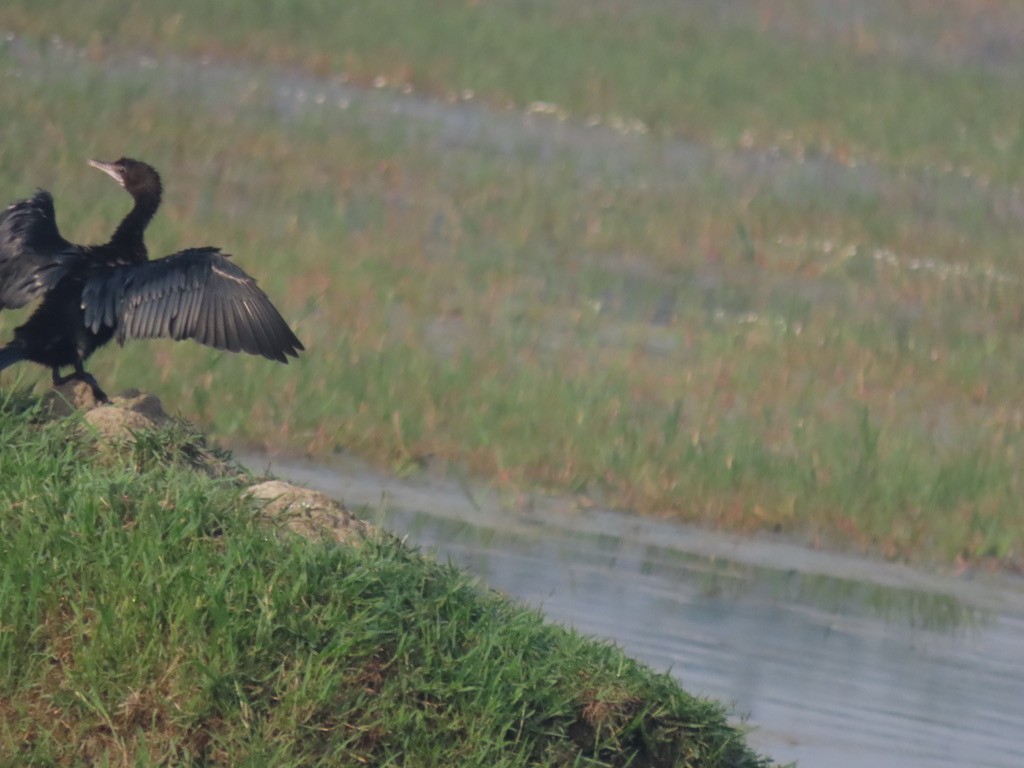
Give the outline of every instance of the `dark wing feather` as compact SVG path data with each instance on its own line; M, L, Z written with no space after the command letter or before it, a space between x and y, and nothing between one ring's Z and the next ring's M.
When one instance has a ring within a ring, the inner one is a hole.
M176 340L191 338L209 346L234 352L241 351L285 362L288 355L296 356L304 347L255 281L216 248L194 248L142 264L119 266L99 272L85 283L82 296L85 325L95 333L103 326L117 328L116 337L121 344L130 339L169 337Z
M0 308L18 308L51 289L67 271L70 265L83 257L82 248L64 240L57 228L52 196L46 190L39 190L33 197L13 203L0 213Z

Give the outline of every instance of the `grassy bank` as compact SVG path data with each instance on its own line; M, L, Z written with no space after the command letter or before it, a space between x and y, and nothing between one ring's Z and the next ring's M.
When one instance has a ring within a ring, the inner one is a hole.
M143 435L132 445L98 454L80 417L45 423L34 400L17 395L0 405L0 692L0 763L7 765L489 765L756 766L764 762L745 749L740 734L725 724L721 707L686 695L668 676L655 675L610 647L543 623L537 615L480 590L456 570L427 562L392 540L371 538L358 547L311 542L290 534L273 535L235 479L212 479L190 464L195 438L176 426Z
M81 163L85 157L143 156L167 172L167 205L148 236L155 253L211 242L234 252L294 322L310 354L288 369L161 342L102 352L93 363L108 387L145 386L222 436L321 455L349 449L404 472L438 459L499 484L574 491L615 506L738 529L789 531L807 540L924 563L989 562L1018 568L1024 544L1019 458L1024 449L1019 242L1020 93L1007 73L1017 59L986 56L984 29L1013 29L1014 5L863 4L861 16L828 15L813 1L779 12L715 11L718 4L606 3L434 5L375 3L348 13L312 2L277 5L283 16L232 15L232 24L213 25L189 11L157 17L155 7L99 3L72 13L60 2L41 9L14 2L0 10L0 26L30 36L4 45L0 106L11 118L0 151L0 186L11 199L42 185L54 190L64 233L78 241L102 240L125 209L124 195ZM399 89L336 92L331 84L342 70L358 83L384 79L438 97L472 88L476 95L435 118L416 118ZM188 70L170 56L147 68L124 53L150 47L160 55L211 53L215 65ZM573 119L521 115L535 99L559 103ZM643 120L648 135L617 130L614 115ZM916 44L921 34L947 36L941 49ZM54 32L83 50L50 45Z

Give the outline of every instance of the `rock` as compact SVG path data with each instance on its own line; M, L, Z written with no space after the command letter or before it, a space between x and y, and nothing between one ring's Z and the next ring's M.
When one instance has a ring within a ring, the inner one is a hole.
M151 394L142 392L136 389L129 389L113 398L112 404L117 407L143 415L159 425L165 424L173 419L166 413L159 398Z
M77 411L87 411L95 408L100 404L96 399L90 386L81 381L73 380L47 391L42 400L42 407L50 419L64 418Z
M294 533L313 540L328 540L357 546L377 530L371 525L355 517L341 504L322 493L305 489L279 480L270 480L252 486L247 490L253 497L264 501L263 514L268 520L285 526Z
M126 392L113 398L110 404L97 404L83 414L85 421L95 427L104 439L131 439L133 432L152 429L166 424L173 420L164 410L158 398L150 394L142 393L137 390L127 390Z
M101 436L108 439L130 438L132 432L162 426L172 420L155 396L132 389L114 397L110 404L100 403L94 396L91 388L83 382L74 380L54 388L45 394L42 400L44 410L50 418L64 418L77 411L83 412L85 421L97 429Z
M142 414L129 410L123 410L113 405L105 405L87 411L84 416L85 421L94 427L99 433L100 437L107 441L131 439L133 433L155 428L158 426L154 420Z

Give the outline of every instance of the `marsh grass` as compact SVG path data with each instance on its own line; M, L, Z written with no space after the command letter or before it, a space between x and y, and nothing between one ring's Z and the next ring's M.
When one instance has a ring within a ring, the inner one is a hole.
M235 481L211 479L184 460L191 443L173 428L146 434L119 454L97 453L76 419L44 423L37 405L23 390L0 402L0 663L0 762L6 765L446 765L645 765L752 766L764 764L743 746L741 734L727 726L719 706L685 695L668 676L655 675L611 647L543 623L538 615L481 590L457 570L423 560L392 539L373 539L357 549L273 535Z
M1019 231L1016 120L1024 105L1012 82L981 58L963 9L898 11L876 3L858 26L777 11L768 18L646 4L608 4L616 24L582 4L439 6L373 4L355 16L311 2L276 5L270 17L238 11L232 23L199 29L189 8L160 20L97 2L75 16L10 3L0 13L0 23L15 31L58 33L85 47L86 57L31 36L8 44L0 64L0 106L11 118L0 153L0 182L11 199L44 185L56 194L61 228L75 241L102 240L125 209L124 196L81 163L88 156L142 155L166 172L168 202L147 236L154 254L205 243L222 245L262 282L310 350L288 368L163 341L101 351L91 364L108 386L149 388L223 437L321 454L351 449L405 471L435 456L499 484L547 486L636 510L747 530L774 530L904 560L1018 563L1024 536L1020 507L1022 442ZM555 100L578 118L527 131L514 110L492 127L447 133L446 122L380 116L377 90L345 107L317 102L341 67L357 80L372 78L386 59L431 94L471 87L489 104ZM209 52L244 69L232 79L162 61L147 70L118 58L128 41L166 53ZM970 30L945 60L905 46L917 27ZM668 140L583 127L589 113L640 116ZM585 54L598 43L608 51L609 70L579 75ZM547 63L546 78L506 52L512 43ZM327 76L303 80L281 62ZM668 52L666 36L699 42ZM987 13L1012 16L1011 5L989 4ZM383 26L381 13L409 22Z

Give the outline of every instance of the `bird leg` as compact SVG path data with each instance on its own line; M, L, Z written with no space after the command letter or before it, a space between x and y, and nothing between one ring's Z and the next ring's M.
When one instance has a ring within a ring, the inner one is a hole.
M53 384L55 388L72 380L80 380L90 386L94 397L98 402L109 403L109 399L96 380L93 376L84 370L82 363L79 361L75 363L75 371L65 376L60 376L58 367L52 367Z

